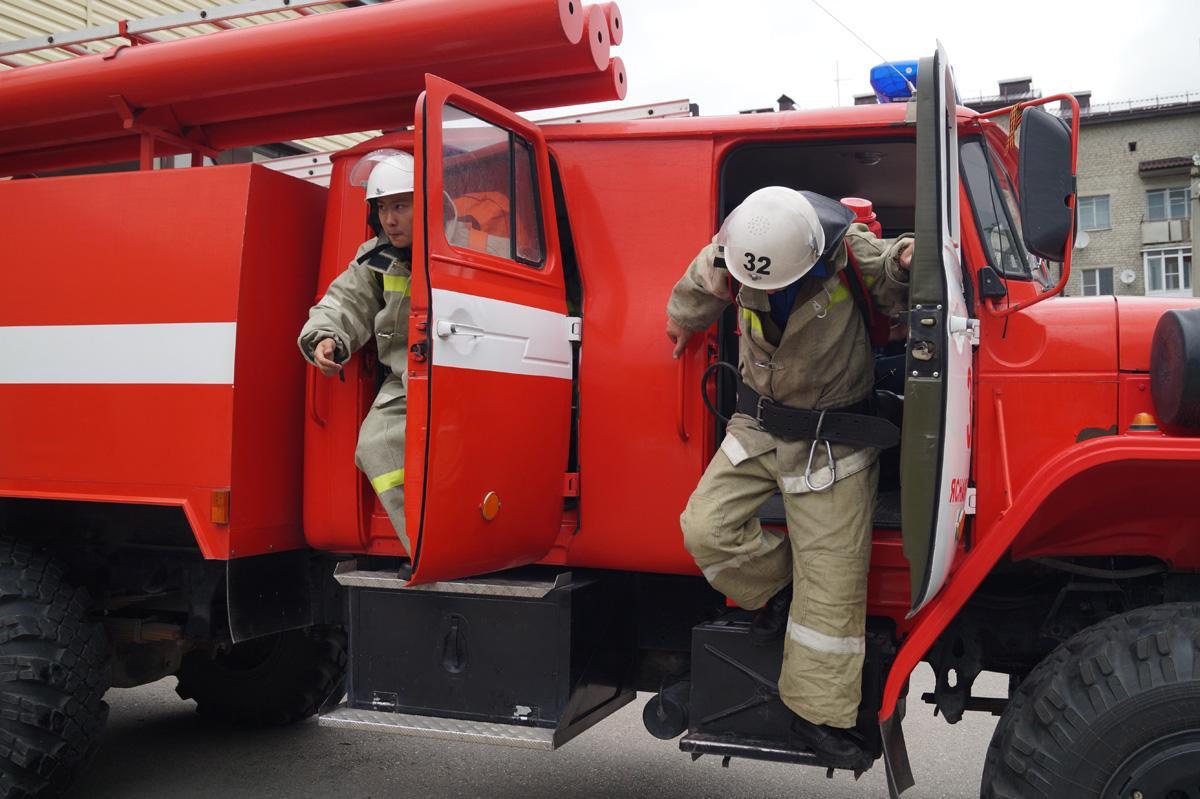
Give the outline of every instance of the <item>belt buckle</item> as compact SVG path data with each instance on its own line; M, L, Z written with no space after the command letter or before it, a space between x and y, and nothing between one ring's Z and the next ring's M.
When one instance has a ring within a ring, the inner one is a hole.
M768 397L761 395L758 398L756 405L756 413L755 420L762 423L762 415L764 403L769 401Z

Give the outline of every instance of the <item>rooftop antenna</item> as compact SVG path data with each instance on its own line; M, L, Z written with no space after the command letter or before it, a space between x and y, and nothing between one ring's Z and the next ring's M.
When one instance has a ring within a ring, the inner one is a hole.
M915 97L917 90L915 84L899 70L887 59L883 56L852 29L844 23L816 0L811 0L812 3L847 31L864 46L883 62L892 68L910 88L911 92ZM840 102L840 85L839 87L839 104Z

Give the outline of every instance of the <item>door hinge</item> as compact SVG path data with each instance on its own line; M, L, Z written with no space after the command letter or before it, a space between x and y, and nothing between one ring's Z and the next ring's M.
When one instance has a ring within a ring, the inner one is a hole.
M564 473L563 497L579 497L579 472Z
M978 346L980 342L980 323L978 319L974 319L952 315L950 318L949 331L951 335L968 335L970 342L973 346Z
M567 335L568 341L577 342L581 341L582 331L582 319L579 317L566 317L567 329Z
M964 504L964 513L967 515L975 515L976 511L976 487L968 487L966 493Z

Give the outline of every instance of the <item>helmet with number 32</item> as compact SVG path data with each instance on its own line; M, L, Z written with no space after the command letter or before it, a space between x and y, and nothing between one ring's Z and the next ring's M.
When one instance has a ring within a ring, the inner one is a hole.
M717 243L722 246L728 271L740 282L753 288L767 290L780 289L800 279L816 264L825 248L825 235L814 206L799 191L779 186L768 186L753 192L727 216L717 236Z

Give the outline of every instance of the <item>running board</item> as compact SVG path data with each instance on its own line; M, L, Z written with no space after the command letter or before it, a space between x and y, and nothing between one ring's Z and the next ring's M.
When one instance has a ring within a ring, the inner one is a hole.
M502 746L514 748L549 751L556 748L555 730L550 728L510 725L491 722L463 720L399 713L353 709L343 704L332 711L319 717L319 726L359 730L407 736Z

